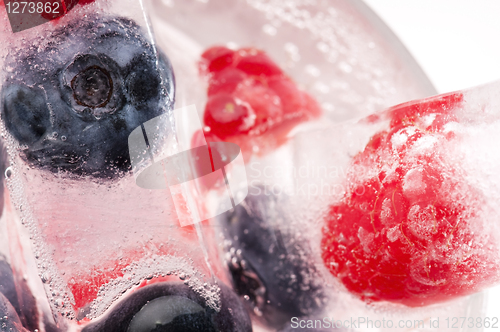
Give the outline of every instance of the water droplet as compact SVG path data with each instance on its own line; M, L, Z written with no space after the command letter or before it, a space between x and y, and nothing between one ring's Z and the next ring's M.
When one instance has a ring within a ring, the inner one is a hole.
M61 135L61 140L64 141L66 141L67 137L63 135L62 137Z

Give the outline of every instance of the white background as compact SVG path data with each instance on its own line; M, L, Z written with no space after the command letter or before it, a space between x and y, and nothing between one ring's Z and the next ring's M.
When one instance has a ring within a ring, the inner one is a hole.
M462 89L500 79L500 0L364 0L388 25L412 54L440 93ZM500 286L488 292L488 300L485 316L494 317L500 317Z
M401 40L419 63L440 93L466 88L496 80L500 80L500 1L496 0L365 0L365 2L379 15Z

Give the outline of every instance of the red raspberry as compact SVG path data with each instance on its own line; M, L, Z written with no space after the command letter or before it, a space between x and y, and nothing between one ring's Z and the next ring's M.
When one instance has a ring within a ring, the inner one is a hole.
M280 75L284 75L282 71L263 51L251 48L246 49L240 49L236 54L235 64L235 68L239 69L249 75L265 77L271 77Z
M202 55L202 61L200 64L200 69L205 72L206 71L210 73L216 72L220 71L233 63L233 58L235 52L225 47L212 47L204 52Z
M206 106L206 110L204 114L204 122L206 126L212 127L221 126L223 129L225 135L231 135L248 132L255 122L255 115L250 105L229 94L222 93L216 95L209 99Z
M320 108L314 99L304 92L298 89L291 79L286 76L283 72L263 51L252 48L246 48L234 51L224 47L213 47L203 53L200 65L201 72L209 77L208 98L204 116L204 124L208 127L205 133L207 141L226 141L238 144L242 150L244 158L247 162L253 153L257 152L262 154L277 147L286 141L286 136L292 128L301 122L319 117L321 113Z
M343 200L329 208L321 244L323 261L332 274L338 278L349 291L366 301L389 301L411 306L421 306L443 301L478 291L497 276L491 240L486 236L478 215L484 199L478 190L469 185L461 169L448 161L442 148L455 139L445 128L446 124L457 121L451 110L462 103L462 95L458 93L431 98L424 102L403 104L387 111L391 119L389 129L374 136L363 151L354 157L352 168L348 172L348 188Z

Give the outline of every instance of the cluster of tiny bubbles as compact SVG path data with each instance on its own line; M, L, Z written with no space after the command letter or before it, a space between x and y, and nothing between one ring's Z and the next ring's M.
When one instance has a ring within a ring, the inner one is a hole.
M277 33L277 28L274 26L270 24L264 24L262 28L263 32L270 36L275 36Z
M9 191L14 207L19 211L19 218L23 226L28 232L32 244L38 270L39 276L43 283L48 298L54 312L58 312L64 317L71 319L75 319L72 307L74 300L72 294L67 291L65 284L58 272L49 250L47 248L40 232L26 196L22 177L27 174L19 171L20 167L25 163L19 159L19 152L22 148L16 140L6 130L2 121L0 124L0 132L6 147L10 165L5 171L6 185Z
M101 286L98 292L96 299L91 303L90 312L86 317L90 319L95 319L101 315L114 303L133 287L138 285L145 279L149 279L171 275L175 275L199 295L203 297L209 307L217 311L220 311L220 291L218 285L211 285L202 281L204 276L194 269L192 262L180 257L168 256L156 256L156 255L142 261L133 263L123 270L124 275L109 282Z
M342 12L333 4L329 7L316 1L302 0L247 0L248 5L264 14L269 22L262 26L263 33L271 37L278 35L278 28L285 23L311 34L316 43L317 50L322 54L326 61L334 65L334 72L339 74L336 81L347 83L351 82L366 90L362 95L358 95L355 91L351 91L347 94L334 82L319 84L313 88L319 92L320 103L327 100L320 99L332 95L341 94L340 102L360 106L356 109L362 109L369 113L385 105L385 100L395 94L397 90L391 82L393 76L398 74L384 64L386 56L378 51L374 52L372 56L360 61L352 54L361 54L369 52L378 46L373 42L371 32L358 32L355 20L348 11ZM287 42L284 46L286 54L291 61L287 66L292 66L301 60L298 48L292 43ZM338 107L334 115L331 111L326 111L335 118L344 118L347 111ZM325 11L308 10L319 5L324 7Z

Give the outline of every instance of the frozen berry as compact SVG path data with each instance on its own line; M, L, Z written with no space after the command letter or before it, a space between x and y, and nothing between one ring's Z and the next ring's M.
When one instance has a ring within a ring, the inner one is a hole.
M238 144L241 148L246 162L256 150L261 154L276 148L286 141L286 137L292 128L301 122L317 118L321 115L320 107L314 99L306 93L297 88L295 84L263 51L253 48L245 48L234 51L224 47L212 47L203 53L200 65L202 74L208 76L208 100L205 110L204 122L206 127L205 134L207 141L226 141ZM238 110L230 105L242 106Z
M10 265L6 260L4 256L0 254L0 294L2 294L14 309L18 318L22 324L22 325L31 330L34 330L38 328L38 320L39 316L36 301L27 284L26 280L20 278L14 279L13 271ZM4 317L3 316L0 312L0 317Z
M28 330L23 327L19 318L15 310L5 296L0 292L0 325L1 331L22 332L27 332Z
M267 195L263 188L259 187L261 193L257 195L250 195L232 210L221 215L218 219L222 227L226 241L231 243L225 254L227 266L230 273L234 289L242 298L249 311L255 313L256 319L266 326L274 329L282 327L294 317L300 317L311 314L321 308L322 302L325 298L321 285L317 283L318 277L314 267L310 262L310 252L307 246L298 239L288 225L286 213L280 209L277 197L271 194Z
M362 152L355 156L347 176L348 186L345 197L339 202L331 206L327 215L322 240L322 257L326 266L344 285L349 291L366 301L389 301L411 306L421 306L443 301L477 291L495 276L497 272L492 252L491 240L486 236L478 212L484 203L484 198L481 193L469 184L460 167L449 160L445 147L452 143L454 139L451 123L457 120L452 111L462 103L462 94L451 94L432 98L423 102L403 104L387 111L391 121L388 129L375 135Z
M42 42L35 40L32 46L11 52L5 61L14 69L3 84L1 94L2 117L7 129L22 147L21 155L30 165L51 171L79 175L88 175L100 178L114 178L130 170L128 147L128 135L144 122L171 110L174 96L174 81L172 69L167 58L161 54L157 54L136 23L124 18L106 18L94 15L70 23L64 27L56 30Z
M204 114L204 124L211 127L222 126L224 135L229 135L246 132L251 128L255 121L255 115L249 105L234 97L228 94L218 94L209 99L207 103L206 110Z
M207 71L211 73L220 71L226 68L232 64L234 60L234 51L229 49L225 47L212 47L204 52L202 55L202 61L200 64L202 71Z
M221 301L221 307L219 311L206 306L205 301L198 293L182 282L159 282L138 289L116 305L113 309L97 322L89 324L81 332L95 332L99 331L114 332L136 331L193 332L201 331L212 332L248 332L252 330L250 319L238 298L228 287L219 282Z
M235 58L235 67L249 75L256 76L272 77L273 76L281 75L284 73L282 71L263 51L252 48L248 48L246 49L242 49L237 52Z

